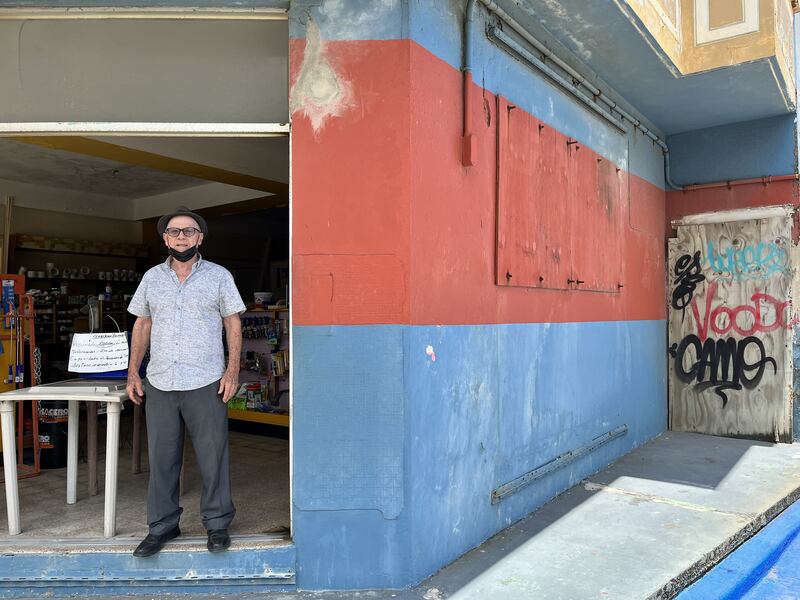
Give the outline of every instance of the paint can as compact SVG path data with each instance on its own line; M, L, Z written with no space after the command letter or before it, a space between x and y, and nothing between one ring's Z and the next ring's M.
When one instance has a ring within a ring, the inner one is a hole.
M246 405L247 409L254 410L259 408L262 402L263 397L262 393L261 384L256 382L246 384Z
M67 466L68 426L68 401L40 401L38 410L39 428L40 462L41 469L52 469L63 468Z

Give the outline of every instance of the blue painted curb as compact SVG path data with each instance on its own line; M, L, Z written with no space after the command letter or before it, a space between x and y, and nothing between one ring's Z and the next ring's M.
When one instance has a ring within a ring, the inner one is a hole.
M133 557L129 549L114 551L77 551L25 552L13 553L0 549L0 587L3 598L36 596L46 593L51 596L79 596L123 594L202 593L238 593L262 591L291 591L295 589L296 552L294 544L288 544L264 548L243 548L218 554L192 550L163 551L154 557L143 559Z
M789 545L800 535L800 502L795 502L751 539L747 541L699 580L679 595L677 600L707 600L712 597L721 600L732 600L741 598L759 582L775 564Z

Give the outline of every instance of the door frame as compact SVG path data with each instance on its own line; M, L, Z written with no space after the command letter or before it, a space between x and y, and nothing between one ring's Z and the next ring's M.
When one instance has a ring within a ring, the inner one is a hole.
M289 222L289 288L287 301L289 308L289 353L293 353L293 329L294 317L292 276L293 240L292 227L293 219L291 114L285 122L94 122L89 121L63 122L0 122L0 137L35 136L109 136L176 137L287 137L289 141L289 180L288 184ZM96 8L0 8L0 21L15 20L155 20L264 20L289 22L288 0L273 0L274 8L199 8L195 7L143 8L100 7ZM294 535L293 484L294 460L294 419L290 418L294 411L294 367L289 373L289 482L290 538ZM287 63L290 55L287 47Z

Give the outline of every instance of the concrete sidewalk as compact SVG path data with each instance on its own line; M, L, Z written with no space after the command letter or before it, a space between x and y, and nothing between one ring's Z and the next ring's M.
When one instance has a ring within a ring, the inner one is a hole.
M430 579L418 591L434 589L443 597L464 600L491 598L528 599L636 599L672 597L764 525L800 496L800 447L673 432L666 433L555 499L537 512L498 535Z
M484 543L414 589L398 591L184 596L180 598L294 599L303 598L326 600L387 598L437 600L448 597L460 600L635 599L672 597L763 526L800 495L800 446L774 445L752 441L670 432L625 456L616 463L551 501L537 512Z

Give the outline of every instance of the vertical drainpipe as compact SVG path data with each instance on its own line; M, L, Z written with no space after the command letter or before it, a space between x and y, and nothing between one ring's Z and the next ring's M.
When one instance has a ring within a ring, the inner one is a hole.
M476 0L468 0L466 6L463 35L462 78L462 108L463 112L462 119L462 166L474 166L475 142L471 129L471 100L472 72L471 63L472 33Z

